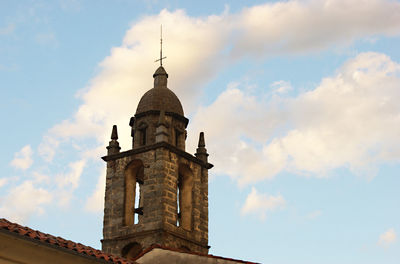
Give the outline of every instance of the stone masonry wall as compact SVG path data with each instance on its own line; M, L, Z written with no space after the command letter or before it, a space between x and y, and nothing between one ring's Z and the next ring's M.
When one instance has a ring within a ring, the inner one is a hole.
M169 247L178 248L185 247L195 252L208 253L208 174L207 169L197 163L180 156L166 148L158 148L107 162L106 191L105 201L103 234L104 238L102 246L104 251L112 254L121 255L122 248L132 242L137 242L146 248L153 244L158 244ZM144 183L141 190L143 194L143 216L139 216L139 223L124 227L124 201L125 169L128 164L135 159L140 159L144 165ZM192 226L191 230L186 230L181 227L177 227L177 184L179 164L186 164L193 173L193 196Z
M155 142L156 127L157 127L159 119L159 114L154 114L152 115L148 115L136 118L135 122L134 135L134 142L135 148L142 146L140 141L141 133L139 128L142 123L147 124L147 128L146 132L147 136L147 145L154 144ZM185 150L185 143L186 133L185 124L182 120L178 120L167 114L166 113L165 119L166 119L168 134L169 134L168 143L172 145L176 146L180 149ZM177 145L175 133L179 132L179 139Z

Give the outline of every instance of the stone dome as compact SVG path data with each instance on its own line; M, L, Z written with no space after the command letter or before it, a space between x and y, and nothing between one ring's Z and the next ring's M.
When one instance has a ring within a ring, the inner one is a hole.
M165 70L161 65L153 75L154 79L154 87L145 93L140 100L137 108L136 113L137 114L153 110L169 112L175 113L184 116L183 108L180 101L173 91L166 87L168 75Z

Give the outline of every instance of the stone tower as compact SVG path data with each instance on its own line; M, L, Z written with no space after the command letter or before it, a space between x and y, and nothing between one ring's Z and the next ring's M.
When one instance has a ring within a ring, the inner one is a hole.
M107 156L103 157L107 164L102 250L109 253L129 258L136 256L144 249L153 244L195 252L208 253L208 169L212 168L212 164L208 163L203 133L200 133L198 148L194 156L185 151L186 129L189 120L184 117L183 108L178 98L167 86L168 75L161 65L154 74L154 87L145 93L140 100L135 114L130 121L132 139L132 149L121 152L118 141L117 126L113 127L111 139L107 148Z

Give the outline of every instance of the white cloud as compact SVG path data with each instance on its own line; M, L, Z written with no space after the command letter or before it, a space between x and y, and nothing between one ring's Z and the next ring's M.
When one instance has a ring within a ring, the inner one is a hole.
M395 242L397 237L395 232L394 228L390 228L389 230L384 233L380 235L378 242L379 245L386 247L394 243Z
M337 72L335 76L324 78L315 89L300 94L296 97L264 96L255 97L247 93L245 89L227 89L211 105L199 109L192 121L192 130L197 131L204 129L211 160L215 165L215 173L228 174L238 179L240 183L248 183L271 178L283 170L319 177L326 177L332 169L346 167L357 173L372 177L376 168L382 163L400 160L400 144L398 136L400 132L400 106L395 98L400 98L400 65L383 54L370 52L361 54L345 63Z
M29 180L24 181L15 187L9 187L8 194L0 200L0 215L20 223L26 222L30 216L43 214L45 212L46 206L52 203L63 207L68 206L73 196L74 190L78 187L83 170L86 165L86 159L82 159L68 164L68 170L64 173L57 174L54 178L39 171L34 171L29 175ZM7 184L11 186L11 182L16 182L16 179L8 178L0 178L0 186Z
M60 142L53 137L47 135L45 136L44 136L38 148L38 152L39 154L45 161L50 162L53 160L55 154Z
M273 211L284 207L286 203L285 199L279 194L275 196L263 194L259 194L253 186L250 193L247 197L244 205L241 210L242 215L251 214L255 214L259 216L263 220L266 218L267 212Z
M68 138L79 139L96 135L98 141L104 143L108 138L113 123L128 129L120 130L121 143L128 145L130 132L127 125L130 116L134 115L138 101L143 94L153 86L152 75L158 65L151 63L158 52L159 25L162 23L168 30L164 36L166 44L164 50L169 59L167 69L170 76L169 85L187 106L193 105L194 96L199 93L199 85L210 79L215 73L218 66L218 54L223 48L224 40L222 17L192 18L188 16L181 10L171 13L164 10L157 16L146 17L134 26L126 33L122 46L113 48L110 55L101 64L101 71L99 75L92 79L87 87L78 93L78 97L82 99L83 103L73 117L54 126L49 132L49 136L57 138ZM184 109L189 111L189 106Z
M100 176L96 185L96 187L94 191L91 196L87 199L85 209L90 212L100 212L102 211L104 207L104 202L105 188L106 176L104 171Z
M321 210L317 210L312 212L311 212L308 214L306 216L307 219L314 219L322 215L322 211Z
M257 55L274 55L284 53L296 53L313 52L331 47L338 44L348 44L358 38L369 38L375 35L394 35L400 32L400 18L398 14L400 10L400 3L393 1L371 0L342 0L328 1L315 0L297 1L293 0L282 2L268 3L245 9L237 17L236 26L241 32L234 43L234 54L239 57L248 54Z
M52 197L51 193L46 190L42 188L38 188L34 186L33 182L29 181L26 181L21 184L10 190L8 194L0 203L0 215L7 218L12 221L23 223L27 221L31 215L39 215L44 212L43 205L52 202Z
M302 94L287 104L288 110L291 114L291 120L294 125L283 137L274 138L267 148L277 146L280 150L280 155L287 156L287 166L296 171L310 172L322 176L330 169L346 166L355 171L362 170L383 162L389 162L400 158L399 140L397 136L400 131L400 107L394 99L400 97L400 65L383 54L373 53L363 53L348 61L338 72L336 76L324 79L316 89Z
M49 176L39 172L36 171L32 173L33 179L35 183L45 183L49 184L50 182L50 178Z
M0 178L0 188L6 184L7 184L8 180L7 178Z
M277 81L271 84L270 86L273 90L274 93L280 94L284 94L288 92L293 89L290 83L290 82L285 81L282 80L278 81Z
M341 105L357 104L357 93L363 98L363 87L369 85L360 79L355 83L360 87L352 96L353 100L341 100L340 95L336 94L337 104L329 103L320 110L317 99L309 107L306 103L319 94L326 99L329 95L329 85L333 85L340 91L340 75L323 81L318 89L294 99L283 98L291 88L289 81L272 84L276 89L274 101L253 97L248 92L233 87L222 93L215 102L208 107L199 107L199 97L202 93L202 88L220 72L240 58L251 56L259 57L285 53L304 53L329 48L361 38L368 39L377 35L394 35L400 33L400 4L390 1L293 1L263 4L246 9L234 14L227 13L203 17L191 17L182 10L171 11L163 10L158 14L144 17L132 25L125 35L121 45L112 48L109 55L99 65L99 72L76 96L83 101L74 115L53 126L45 135L38 149L39 154L47 161L51 162L62 144L77 145L85 139L95 139L95 143L78 151L83 159L91 159L95 153L100 153L108 141L112 125L118 124L121 148L126 149L131 145L129 118L134 114L140 97L153 86L151 77L157 66L152 64L159 50L159 24L164 26L164 52L168 58L165 63L169 76L169 86L178 96L182 102L187 116L195 116L189 128L192 132L206 131L211 161L216 164L216 173L226 173L238 179L241 184L272 178L284 169L321 175L329 169L344 166L357 170L369 163L371 157L365 154L377 149L382 150L378 155L381 160L395 159L396 146L380 148L378 141L394 131L388 132L366 125L361 112L355 117L360 129L350 130L351 138L357 141L346 140L346 134L354 120L350 119L342 128L340 115L344 114ZM73 188L77 187L85 163L75 164L77 170L58 175L62 176L60 184L69 185ZM372 105L384 95L388 96L388 102L392 106L394 92L384 88L382 94L365 90ZM382 81L389 81L389 76L378 68L371 74ZM378 124L387 125L381 118L385 113L370 111ZM351 79L347 73L353 70L343 68L343 83L347 84ZM375 128L372 132L360 136L362 128ZM278 129L286 132L284 137L276 137ZM190 137L188 146L194 146L196 139ZM336 112L335 118L330 126L330 117ZM398 80L392 76L394 84ZM340 137L334 138L335 133Z
M60 187L69 186L73 189L74 189L79 186L78 185L84 168L86 164L86 160L80 160L78 161L69 163L68 165L69 169L68 173L60 174L56 177L59 179L58 183Z
M14 167L18 169L25 170L29 168L33 163L32 156L33 152L31 147L30 145L26 145L18 152L14 154L14 158L11 162L10 164Z
M215 166L212 173L219 174L227 174L237 179L242 183L272 178L286 166L286 158L285 154L281 153L279 146L273 146L267 147L266 143L272 136L277 127L278 127L287 120L282 111L278 111L271 103L259 98L257 98L234 86L222 93L210 106L200 108L192 119L189 134L194 134L194 132L205 131L206 142L208 151L210 154L210 160ZM188 146L194 146L197 139L194 137L189 137Z
M164 38L167 70L170 76L169 85L183 102L186 113L192 113L198 106L198 97L201 93L201 88L219 72L232 62L231 52L236 59L253 54L274 55L278 52L308 52L320 48L328 48L339 43L346 43L350 40L360 38L369 38L373 35L380 34L391 35L400 33L400 19L397 15L400 11L400 4L390 1L327 1L295 1L268 3L247 8L236 14L225 13L206 17L190 17L182 10L171 12L163 10L157 15L143 17L128 30L121 46L112 48L110 55L101 62L99 74L91 80L86 88L77 94L83 102L74 116L57 124L48 132L47 136L57 141L67 138L78 140L85 138L96 138L99 143L104 144L107 140L112 125L117 124L120 128L120 139L122 147L129 146L130 141L127 121L134 113L140 97L153 86L151 76L157 66L151 63L158 52L159 25L163 24L165 31ZM50 147L42 152L48 152L50 161L54 149ZM282 87L281 92L287 90Z

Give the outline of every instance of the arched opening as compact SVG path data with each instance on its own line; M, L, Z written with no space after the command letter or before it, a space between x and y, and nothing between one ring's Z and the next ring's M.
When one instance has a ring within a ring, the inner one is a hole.
M181 136L180 130L179 132L176 128L175 130L175 146L178 147L179 147L180 143L180 134Z
M139 145L142 146L146 145L147 141L147 129L148 125L144 122L143 122L138 126L139 134Z
M147 140L146 129L146 128L142 129L140 131L140 145L142 146L146 145Z
M192 215L193 203L192 198L193 194L193 174L191 170L188 166L184 164L179 164L179 172L177 188L177 210L178 218L177 225L187 230L192 230Z
M135 210L134 217L134 224L140 223L139 222L139 214L138 210L142 211L142 203L141 205L142 200L140 196L141 196L141 188L142 184L141 184L137 181L136 180L135 191L135 202L134 206Z
M142 247L139 243L135 242L134 242L127 245L123 248L121 253L122 257L123 257L127 259L133 259L139 255L142 251Z
M177 225L178 227L181 226L181 217L180 200L180 191L179 180L178 178L177 194Z
M125 172L125 188L124 211L124 225L130 225L137 224L141 218L138 216L143 214L142 201L142 192L141 188L143 183L143 176L144 168L142 160L134 160L126 167Z

